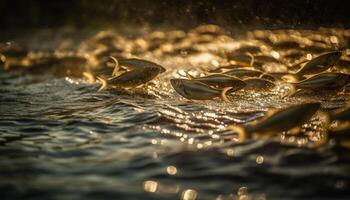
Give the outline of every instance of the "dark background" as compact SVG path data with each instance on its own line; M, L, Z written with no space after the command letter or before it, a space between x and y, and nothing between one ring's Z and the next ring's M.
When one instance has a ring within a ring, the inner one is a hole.
M350 23L349 7L344 2L331 0L326 1L318 0L303 0L295 1L281 0L277 1L255 0L203 0L205 1L186 0L99 0L0 0L0 23L1 31L17 29L40 28L50 28L59 27L65 25L70 25L81 28L90 27L98 27L131 25L174 26L180 28L191 28L200 24L207 23L212 23L227 27L239 27L266 28L270 29L279 28L317 28L321 26L348 28Z

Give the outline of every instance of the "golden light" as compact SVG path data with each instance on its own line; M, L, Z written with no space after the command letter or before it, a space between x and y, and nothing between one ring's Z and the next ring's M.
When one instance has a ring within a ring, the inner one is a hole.
M158 187L158 183L155 181L147 180L149 181L145 181L143 185L144 190L147 192L151 192L152 193L156 192Z
M195 200L197 196L197 192L195 190L191 189L189 189L185 190L182 194L182 196L181 200Z
M168 171L166 172L170 175L174 175L177 174L177 168L174 166L168 166L166 170Z
M264 161L264 157L262 156L257 156L256 161L257 164L263 164Z

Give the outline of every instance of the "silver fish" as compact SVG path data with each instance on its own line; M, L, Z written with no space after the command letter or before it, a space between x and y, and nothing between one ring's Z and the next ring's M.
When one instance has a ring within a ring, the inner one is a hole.
M237 68L230 70L223 73L224 74L237 77L242 79L247 78L255 77L259 78L263 78L271 81L275 81L276 79L273 75L267 74L262 71L254 69L244 68Z
M292 96L297 94L301 92L302 93L308 90L310 91L329 90L333 90L340 89L349 84L350 82L350 75L342 73L338 73L324 72L326 73L321 73L313 76L302 81L295 83L284 83L290 90L287 96Z
M302 81L295 83L291 83L298 89L305 89L316 90L320 89L331 90L342 88L350 83L350 75L342 73L336 73L326 72L324 73L320 73Z
M342 54L342 52L338 51L333 51L335 52L331 52L323 54L313 59L308 62L297 72L294 74L298 77L301 77L305 75L310 75L320 73L327 70L328 69L336 64L339 60Z
M228 59L231 60L235 61L237 64L242 66L249 67L253 66L254 62L254 56L252 54L248 53L244 54L231 54L227 55Z
M270 113L265 117L261 120L256 123L243 126L231 126L230 128L234 131L239 133L242 140L249 138L255 133L267 134L272 133L276 133L291 130L300 126L307 121L310 120L313 115L318 111L320 107L320 103L308 103L304 104L298 105L293 106Z
M211 86L221 89L228 87L232 87L231 91L235 91L243 88L246 84L244 81L238 78L231 76L223 74L211 74L207 76L201 77L194 77L190 75L187 72L187 77L191 80L193 80L198 81Z
M275 87L275 84L272 82L268 80L260 78L246 78L248 79L244 79L244 81L246 84L245 90L246 89L254 89L267 90L271 89Z
M227 69L229 70L241 68L243 66L235 65L229 64L231 65L228 65L220 66L214 69L207 71L210 73L219 73L223 72L223 70Z
M245 45L243 46L242 46L236 50L235 49L235 53L241 54L244 53L248 53L246 52L253 54L260 53L261 51L260 47L259 46Z
M212 99L216 97L220 97L225 101L229 101L226 95L226 94L231 88L232 87L228 87L222 90L211 87L201 82L192 80L182 79L171 79L170 81L172 86L175 90L178 93L182 96L188 99L193 100L208 100Z
M6 56L1 53L2 52L4 51L11 46L11 43L10 42L6 42L5 44L0 45L0 62L5 63L6 61Z
M117 59L111 56L110 58L115 62L115 68L112 75L115 75L120 69L124 67L125 68L128 70L132 70L142 68L159 68L160 73L162 73L166 71L167 70L163 67L157 64L150 61L139 59L134 58L128 59Z
M255 77L259 77L265 73L263 72L258 70L245 68L237 68L230 70L223 73L224 74L232 76L235 76L239 78L244 78Z
M99 90L100 91L105 89L109 87L113 87L132 88L144 84L150 81L156 77L157 75L161 73L161 68L157 67L148 67L144 68L141 68L128 71L120 75L106 80L106 79L99 77L97 77L100 81L102 85L101 86Z

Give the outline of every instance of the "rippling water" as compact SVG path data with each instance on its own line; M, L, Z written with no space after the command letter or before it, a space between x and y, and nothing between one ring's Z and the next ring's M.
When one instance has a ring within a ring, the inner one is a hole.
M324 110L342 107L349 96L348 89L343 92L324 92L281 99L282 88L271 91L241 91L230 96L232 103L225 103L218 99L210 101L189 101L179 96L171 87L168 79L180 76L185 69L196 75L232 61L225 56L233 52L243 54L247 52L261 56L260 69L269 72L286 72L293 64L324 52L339 49L346 52L336 69L348 73L350 54L349 49L350 34L348 30L332 29L322 29L315 31L302 30L256 31L244 33L230 33L217 28L206 29L202 27L188 32L174 31L128 34L113 31L65 36L64 31L58 32L51 38L52 32L35 34L12 41L16 49L6 55L8 65L0 71L0 188L2 198L9 199L177 199L342 199L350 199L350 159L348 150L330 143L317 149L308 147L319 135L309 134L301 138L282 135L266 139L250 140L242 144L235 143L236 134L226 129L228 125L246 123L262 117L269 108L280 108L303 102L320 101ZM109 90L98 93L99 84L85 78L82 73L88 71L93 74L101 74L101 66L109 65L108 55L119 57L135 56L157 62L168 70L146 86L131 90Z

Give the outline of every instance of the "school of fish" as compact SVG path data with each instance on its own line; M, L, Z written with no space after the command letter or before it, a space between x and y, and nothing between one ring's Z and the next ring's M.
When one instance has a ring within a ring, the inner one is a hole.
M169 81L174 91L183 98L199 104L203 101L209 100L222 99L224 104L234 101L233 95L242 91L250 90L256 93L260 91L270 91L280 87L285 87L287 92L280 99L307 93L315 94L331 92L342 93L350 83L350 73L346 66L350 63L349 49L335 45L337 37L332 35L328 42L314 36L307 38L299 37L285 39L283 34L274 33L264 34L256 31L249 33L248 37L263 41L279 50L291 49L282 55L273 50L269 49L272 56L265 53L266 46L261 47L247 43L230 50L221 51L218 49L212 50L223 59L219 62L214 62L212 69L203 69L199 64L198 68L201 73L194 73L190 70L183 71L176 74ZM82 77L91 83L100 85L98 91L111 90L115 89L130 90L137 88L145 88L170 68L137 56L141 52L151 51L156 55L189 54L199 52L201 48L211 49L206 43L213 40L231 40L224 30L214 25L200 26L190 33L179 31L173 31L166 35L162 32L153 32L136 40L135 44L127 55L123 54L118 45L123 42L111 34L105 33L97 36L86 43L84 48L89 48L89 42L102 47L92 55L71 56L67 53L55 53L54 56L37 54L31 55L9 43L1 44L0 49L0 59L5 70L21 72L25 69L32 73L40 73L41 67L60 63L60 67L63 71L53 68L51 73L76 77ZM332 140L341 145L348 145L350 140L350 106L345 107L330 111L322 108L322 103L315 101L277 109L273 108L269 109L263 117L245 125L233 124L227 124L227 129L237 133L237 138L231 138L236 142L242 142L253 139L278 136L279 134L290 135L296 135L301 134L302 125L306 123L316 116L321 118L327 134L316 146L324 144ZM92 67L72 70L67 68L65 62L74 63L78 66L84 66L79 64L89 62ZM291 50L295 47L302 48L306 51L312 51L314 54L300 55ZM22 61L14 60L10 57L23 57ZM341 123L341 128L334 128L334 123ZM37 62L36 57L47 58ZM280 56L283 56L285 62L281 62ZM193 41L200 46L192 46ZM156 46L162 42L163 46ZM110 44L115 44L112 48ZM329 43L332 48L328 48Z

